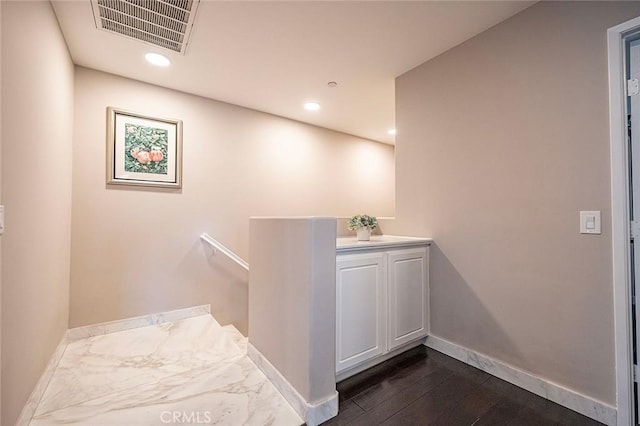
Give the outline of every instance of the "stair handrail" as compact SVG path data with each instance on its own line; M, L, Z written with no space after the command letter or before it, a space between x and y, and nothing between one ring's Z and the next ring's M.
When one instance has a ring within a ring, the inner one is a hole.
M206 233L202 233L200 239L212 246L215 255L217 250L224 254L243 268L249 272L249 264L239 256L232 251L221 243Z

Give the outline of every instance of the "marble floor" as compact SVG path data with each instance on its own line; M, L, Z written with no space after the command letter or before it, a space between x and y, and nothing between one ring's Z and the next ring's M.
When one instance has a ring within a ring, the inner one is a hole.
M300 425L304 423L271 383L246 355L246 339L232 326L221 327L210 314L192 318L87 338L69 343L38 405L30 426L66 424L125 426L176 424L257 425Z

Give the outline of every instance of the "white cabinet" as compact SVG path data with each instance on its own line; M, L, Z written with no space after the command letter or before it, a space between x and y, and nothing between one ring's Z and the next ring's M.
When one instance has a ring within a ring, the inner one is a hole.
M336 370L341 371L382 354L386 346L386 317L385 313L386 299L386 265L384 253L369 253L365 254L339 256L337 260L336 325Z
M429 295L427 283L428 279L427 258L427 248L392 251L387 254L388 266L388 349L392 350L404 344L428 334L428 319Z
M424 337L428 334L428 308L429 304L428 277L428 245L422 245L417 247L403 248L374 247L341 253L338 249L336 279L336 311L337 315L336 346L336 372L340 373L364 365L375 364L376 360L383 360L385 355L406 344Z

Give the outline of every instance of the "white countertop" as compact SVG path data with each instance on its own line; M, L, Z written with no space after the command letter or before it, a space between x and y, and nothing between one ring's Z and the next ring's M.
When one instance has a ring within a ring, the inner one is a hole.
M358 241L356 237L341 237L336 239L336 252L338 253L364 250L378 248L405 247L424 245L429 245L434 241L430 238L412 237L385 235L372 235L370 241Z

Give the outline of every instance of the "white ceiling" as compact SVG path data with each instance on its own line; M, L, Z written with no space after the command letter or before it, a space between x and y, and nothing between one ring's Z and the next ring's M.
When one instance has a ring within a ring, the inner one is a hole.
M395 100L394 81L396 77L532 5L532 1L283 1L201 1L189 45L185 56L96 28L89 1L52 0L53 7L75 64L305 122L393 145L395 138L386 132L395 125ZM146 63L142 55L149 51L161 52L172 60L169 68L157 68ZM321 110L314 112L303 110L302 103L313 100L321 104ZM338 87L328 88L328 81L337 81Z

